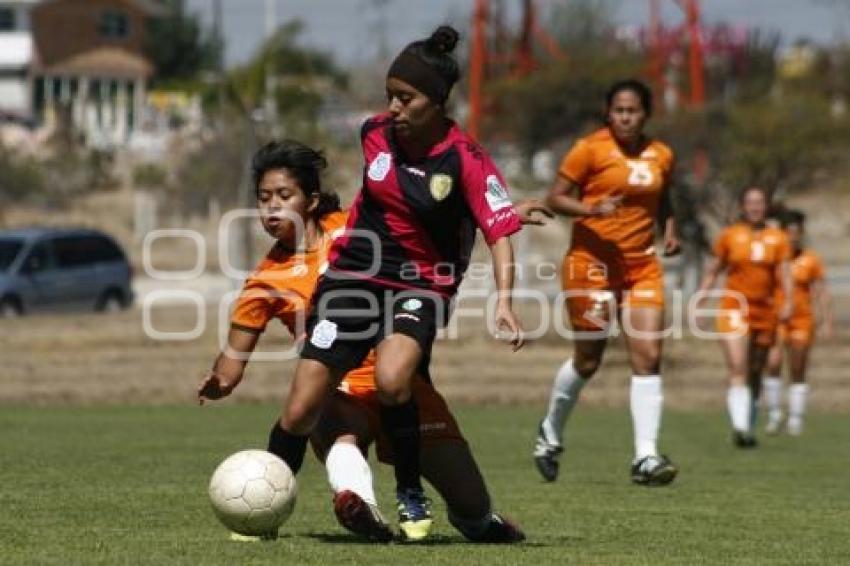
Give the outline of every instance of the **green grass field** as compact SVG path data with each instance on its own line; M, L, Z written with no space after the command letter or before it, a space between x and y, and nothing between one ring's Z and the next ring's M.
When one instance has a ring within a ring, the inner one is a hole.
M664 563L817 564L850 562L850 431L846 417L812 415L804 439L770 438L757 451L741 452L730 448L724 415L666 414L663 445L681 467L680 479L670 488L652 489L631 486L626 475L632 440L627 411L579 410L573 423L561 481L543 485L528 457L538 412L527 408L460 408L459 419L476 452L498 508L517 520L527 532L528 542L511 548L467 544L447 523L442 502L436 502L436 534L428 545L373 545L357 543L335 523L322 467L311 456L299 480L299 500L294 517L283 527L284 537L270 544L230 543L208 506L206 487L210 474L222 457L242 448L262 446L276 408L262 406L221 406L217 407L109 408L3 408L0 412L0 564L182 563L189 564L408 564L653 564ZM391 510L391 470L383 466L378 475L379 496L385 510Z

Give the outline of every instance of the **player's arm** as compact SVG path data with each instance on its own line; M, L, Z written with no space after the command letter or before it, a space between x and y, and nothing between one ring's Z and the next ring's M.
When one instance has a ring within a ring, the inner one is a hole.
M554 218L553 212L547 207L543 201L536 199L525 199L514 204L514 209L519 217L522 225L532 225L541 226L545 224L544 218ZM543 216L537 216L538 213Z
M568 177L559 174L555 182L549 190L545 203L554 212L562 215L576 217L601 216L609 215L615 211L622 201L622 196L609 197L593 204L583 203L580 197L581 189L579 185Z
M833 336L834 328L834 321L831 303L831 296L823 279L819 279L812 282L812 292L814 302L818 305L821 315L822 333L824 337L828 339Z
M706 293L714 288L718 278L726 269L726 264L723 259L717 256L712 256L708 261L704 272L703 277L697 292L700 296L699 300L699 304L702 304L707 298Z
M661 199L659 207L659 223L663 230L664 248L664 256L672 256L680 253L681 247L678 236L677 224L671 200L669 186L665 186L661 194Z
M205 400L215 400L228 396L241 381L243 377L245 367L258 341L259 333L236 328L231 328L228 335L228 344L226 348L216 359L211 370L204 377L198 389L198 403L203 404Z
M780 306L779 319L784 322L790 319L793 312L793 282L791 268L791 264L788 259L784 259L780 264L780 280L784 296L784 303Z
M509 342L513 345L515 351L519 350L524 342L523 331L520 323L512 308L512 299L511 295L514 284L514 272L513 249L509 237L502 237L489 246L492 258L497 292L499 293L496 307L495 318L496 330L510 334Z

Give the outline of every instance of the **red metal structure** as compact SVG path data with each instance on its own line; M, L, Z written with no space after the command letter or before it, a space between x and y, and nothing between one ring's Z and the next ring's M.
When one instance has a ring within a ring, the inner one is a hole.
M470 84L470 107L467 130L472 137L477 139L480 135L481 119L485 103L484 98L484 85L487 79L498 73L508 73L512 76L525 76L537 69L540 63L534 48L539 45L553 60L564 60L566 56L557 43L537 22L537 12L534 0L523 0L523 14L520 29L512 49L500 49L505 42L500 41L509 35L501 27L500 13L494 13L488 0L475 0L473 18L469 76Z
M673 52L681 49L683 41L687 36L689 79L690 90L688 100L691 107L701 107L705 101L704 70L705 63L699 0L675 0L676 4L681 8L685 15L685 22L681 27L666 31L661 22L661 0L649 0L650 25L648 42L650 53L649 69L656 91L660 93L665 91L667 86L665 81L664 72L665 63Z

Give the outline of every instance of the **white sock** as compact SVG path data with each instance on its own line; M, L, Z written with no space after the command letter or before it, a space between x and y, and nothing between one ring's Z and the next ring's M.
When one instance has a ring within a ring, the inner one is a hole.
M562 439L565 423L577 401L581 390L587 382L586 378L581 377L575 369L573 364L573 360L569 359L561 367L556 374L550 396L548 412L543 422L544 432L548 440L555 440L558 445L562 444Z
M374 492L371 469L360 450L353 444L337 442L333 445L327 455L325 463L329 483L335 494L347 490L355 493L368 503L373 505L377 504Z
M631 379L630 402L635 441L635 450L636 460L649 456L657 456L657 439L661 421L663 399L661 375L635 376Z
M751 395L749 387L745 385L733 385L729 387L727 397L727 406L733 429L739 432L748 433L750 425Z
M776 421L780 419L781 415L781 407L783 382L781 377L772 376L763 378L763 386L765 405L768 412L769 420Z
M789 388L789 418L788 425L790 430L799 433L802 429L803 419L805 412L808 393L808 385L804 383L792 383Z

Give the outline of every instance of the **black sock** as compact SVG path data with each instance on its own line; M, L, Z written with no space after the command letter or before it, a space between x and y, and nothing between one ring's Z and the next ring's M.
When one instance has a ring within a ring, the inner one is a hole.
M302 466L307 446L308 436L304 436L294 435L284 430L276 420L271 430L269 437L267 450L279 457L286 463L294 474L297 474Z
M398 491L411 488L422 489L420 478L420 442L418 409L412 397L408 402L400 405L391 406L381 405L381 420L382 428L390 442L394 458L394 468Z

